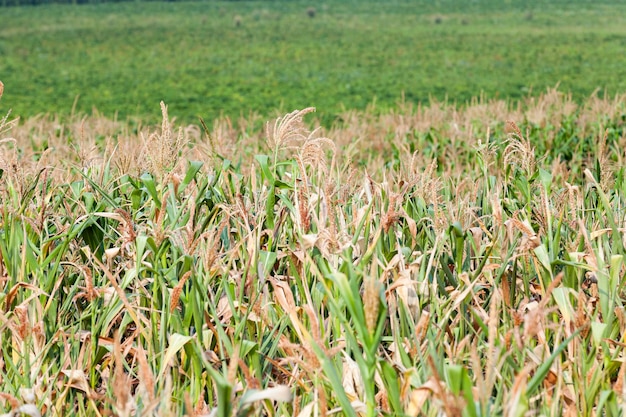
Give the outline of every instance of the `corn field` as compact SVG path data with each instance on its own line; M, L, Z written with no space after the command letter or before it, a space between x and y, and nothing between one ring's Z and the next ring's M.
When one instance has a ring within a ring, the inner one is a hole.
M161 102L162 126L138 126L96 116L42 116L16 121L8 114L0 122L0 410L4 415L123 416L428 416L623 415L626 405L625 214L626 96L590 97L580 104L555 89L518 102L476 100L465 107L436 102L427 107L402 103L391 112L346 112L331 128L321 128L313 108L297 110L264 124L254 115L241 120L220 119L211 124L178 125Z

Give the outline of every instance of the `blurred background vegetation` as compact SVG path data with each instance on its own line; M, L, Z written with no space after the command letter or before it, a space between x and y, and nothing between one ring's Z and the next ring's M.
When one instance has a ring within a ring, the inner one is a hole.
M165 100L172 115L185 122L195 122L202 116L209 123L221 115L237 118L255 113L262 119L296 108L316 106L325 123L333 122L344 109L389 110L402 100L427 104L433 100L466 103L474 97L520 99L555 86L581 100L596 92L612 94L626 90L626 2L462 1L297 1L101 2L80 5L46 4L35 7L7 7L0 9L0 77L6 86L0 114L12 109L14 115L90 113L96 109L106 116L156 122L160 119L158 101ZM27 4L21 0L3 0L5 5Z

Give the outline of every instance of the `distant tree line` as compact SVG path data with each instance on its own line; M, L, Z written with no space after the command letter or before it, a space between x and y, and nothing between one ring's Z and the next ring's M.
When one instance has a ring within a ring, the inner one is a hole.
M110 3L108 2L115 3L133 1L139 2L142 1L148 1L153 2L160 1L173 2L182 0L0 0L0 6L29 6L49 4L89 4ZM225 0L228 1L239 1L237 0ZM210 0L203 0L206 1L212 1Z

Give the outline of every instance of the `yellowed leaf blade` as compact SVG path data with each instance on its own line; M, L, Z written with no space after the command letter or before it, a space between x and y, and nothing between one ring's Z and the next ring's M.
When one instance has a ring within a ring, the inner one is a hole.
M170 363L174 357L186 343L187 343L194 338L191 336L187 336L177 333L173 333L169 338L169 343L165 353L163 365L159 374L158 379L159 380L161 379L168 368Z

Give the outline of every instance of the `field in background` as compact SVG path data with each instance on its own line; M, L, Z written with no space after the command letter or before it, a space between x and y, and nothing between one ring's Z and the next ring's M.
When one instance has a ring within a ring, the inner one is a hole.
M77 113L91 112L94 107L108 117L137 117L142 123L158 121L155 103L166 101L173 115L183 122L196 122L201 115L209 124L221 114L234 117L255 112L265 119L298 107L316 106L324 116L327 127L343 109L364 109L375 100L377 112L393 107L404 95L407 101L428 103L430 97L461 103L484 92L486 98L520 98L539 93L560 83L562 91L571 91L579 101L597 89L607 89L610 95L626 90L626 5L622 2L567 2L519 1L441 2L396 1L390 2L330 0L325 2L285 1L165 3L137 2L73 6L7 7L0 10L0 77L7 86L0 110L3 115L10 107L16 115L29 117L40 113L70 115L75 99Z
M0 124L0 394L5 410L19 410L31 415L98 416L111 415L200 416L263 415L325 416L426 415L471 416L540 414L574 416L618 415L626 405L624 346L626 323L624 275L626 97L585 99L580 105L562 93L552 91L514 106L502 101L476 102L464 109L442 104L416 108L410 104L379 114L351 110L332 128L311 131L324 116L296 110L261 129L259 120L219 120L208 131L171 122L164 106L161 128L139 127L101 117L29 118L18 125L5 118Z

